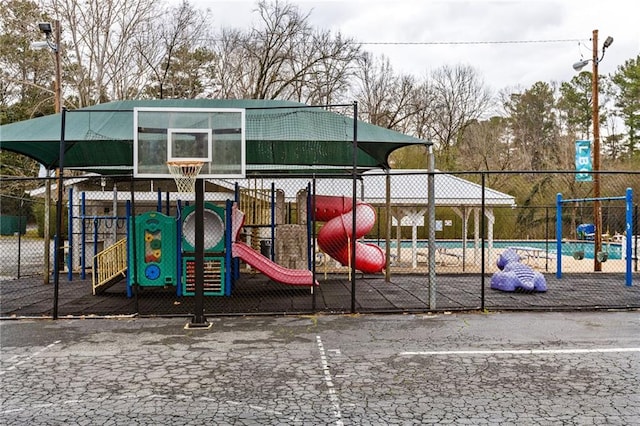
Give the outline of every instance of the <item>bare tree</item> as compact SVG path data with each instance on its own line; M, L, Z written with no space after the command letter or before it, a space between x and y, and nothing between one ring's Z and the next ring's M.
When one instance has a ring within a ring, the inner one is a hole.
M257 10L261 25L246 33L238 30L224 30L216 47L216 53L218 62L217 73L221 88L221 94L227 97L262 99L287 99L310 103L326 103L335 101L348 87L349 78L352 74L354 61L359 53L359 46L350 39L344 39L339 35L334 37L328 32L315 30L308 22L309 14L303 15L296 6L278 1L271 3L260 1Z
M369 52L360 56L357 77L358 82L355 94L360 106L361 115L366 121L379 126L403 132L411 132L411 118L418 113L420 106L417 99L417 85L414 77L409 75L398 76L394 72L388 58L382 56L376 60Z
M63 36L67 46L66 58L73 58L66 77L73 86L77 99L76 106L81 107L112 99L122 99L136 94L144 79L139 63L135 40L145 24L158 16L159 0L140 0L133 2L125 0L86 0L82 2L75 0L47 0L46 7L52 15L59 17L62 24Z
M454 150L461 136L467 127L480 118L486 113L491 103L491 95L475 70L469 66L460 65L455 67L443 66L432 73L428 82L422 86L421 95L422 112L417 118L415 126L417 134L434 142L436 147L440 167L444 169L452 167L455 156Z
M209 67L214 58L213 52L205 47L205 43L208 38L209 12L196 9L188 1L183 0L180 5L166 9L161 18L145 22L136 44L138 52L150 72L150 87L147 87L147 94L157 98L195 98L205 90L203 86L206 81L206 74L210 73Z
M479 171L500 170L508 170L514 167L514 150L509 136L507 120L502 117L496 116L484 121L480 121L474 122L467 127L460 141L458 150L457 165L460 170L475 170Z

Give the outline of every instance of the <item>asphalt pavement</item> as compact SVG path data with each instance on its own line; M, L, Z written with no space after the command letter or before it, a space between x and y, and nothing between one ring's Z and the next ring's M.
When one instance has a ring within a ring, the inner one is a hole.
M210 318L210 328L185 328L188 318L137 318L53 320L8 320L0 322L0 425L400 425L429 424L514 425L640 425L640 311L600 312L529 312L402 315L345 315L224 317Z

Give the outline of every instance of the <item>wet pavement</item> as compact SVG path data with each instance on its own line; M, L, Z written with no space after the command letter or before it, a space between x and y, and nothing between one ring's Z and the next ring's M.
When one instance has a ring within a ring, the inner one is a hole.
M398 315L339 315L226 317L209 318L210 329L185 328L188 318L140 318L1 321L0 423L4 425L120 425L124 424L147 425L356 425L469 424L543 425L640 424L640 312L636 311L600 312L531 312Z

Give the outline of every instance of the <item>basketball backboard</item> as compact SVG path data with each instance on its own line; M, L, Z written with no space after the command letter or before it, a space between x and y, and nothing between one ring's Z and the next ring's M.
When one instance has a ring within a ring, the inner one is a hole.
M245 109L195 108L134 108L134 150L133 154L134 170L134 177L149 178L173 178L166 163L170 161L191 161L204 162L198 178L241 178L245 176L246 165L245 156Z

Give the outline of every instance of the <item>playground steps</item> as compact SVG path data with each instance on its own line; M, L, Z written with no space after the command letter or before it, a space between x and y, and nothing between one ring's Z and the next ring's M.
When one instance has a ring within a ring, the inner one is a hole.
M123 238L111 246L100 252L94 258L94 266L92 270L92 280L93 296L105 290L126 277L127 265L127 239Z

